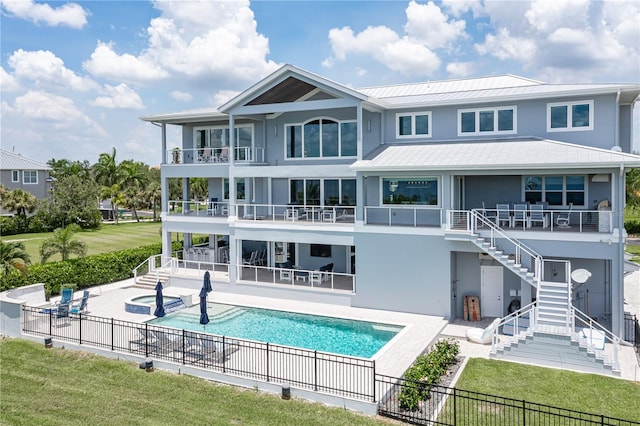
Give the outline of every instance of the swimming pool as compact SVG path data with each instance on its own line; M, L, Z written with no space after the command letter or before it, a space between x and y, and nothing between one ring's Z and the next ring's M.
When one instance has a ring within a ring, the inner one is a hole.
M160 318L149 320L150 324L204 332L232 337L345 355L367 358L371 358L403 328L402 326L297 313L212 303L207 303L210 323L204 326L199 323L200 314L199 305Z

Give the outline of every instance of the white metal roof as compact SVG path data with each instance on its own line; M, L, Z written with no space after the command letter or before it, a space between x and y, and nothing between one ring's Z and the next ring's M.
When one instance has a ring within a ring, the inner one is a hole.
M199 109L195 109L170 113L146 116L139 117L141 120L151 122L161 122L170 123L174 122L179 123L193 121L199 121L221 119L228 119L228 115L223 113L219 112L217 108L201 108Z
M33 160L12 152L0 149L0 170L53 170L49 165Z
M640 167L640 156L625 153L549 140L528 138L513 140L479 140L463 142L445 142L406 144L388 144L375 151L369 158L355 162L351 168L357 171L403 171L436 170L499 170L592 168L631 167Z

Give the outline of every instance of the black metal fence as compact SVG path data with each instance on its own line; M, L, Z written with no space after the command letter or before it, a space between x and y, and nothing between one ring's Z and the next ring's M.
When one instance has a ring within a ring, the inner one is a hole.
M420 383L376 374L376 385L379 398L379 414L412 424L423 425L491 425L495 426L532 425L550 425L559 426L578 425L582 426L595 425L617 426L640 425L638 422L613 418L602 415L590 414L551 406L475 392L435 385L431 386L429 397L414 411L405 410L401 405L400 396L403 386L420 386Z
M640 320L634 315L628 314L630 313L625 313L624 320L624 340L630 343L634 346L639 365L640 363Z
M83 314L59 317L57 310L23 306L22 328L25 333L46 336L59 340L89 345L107 350L127 353L204 368L210 370L270 382L286 384L306 389L373 402L375 398L375 361L371 360L221 336L106 318Z

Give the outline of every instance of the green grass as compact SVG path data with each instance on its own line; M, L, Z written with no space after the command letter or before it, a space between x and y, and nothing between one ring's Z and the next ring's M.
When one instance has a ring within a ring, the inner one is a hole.
M73 236L87 244L87 255L91 255L133 248L146 245L160 243L161 241L160 229L161 225L159 222L142 222L138 223L103 224L99 230L88 230L79 232ZM26 251L30 255L32 264L40 263L40 257L39 252L40 246L44 240L54 233L46 233L24 234L13 235L2 239L6 242L15 241L23 241ZM58 261L61 260L60 255L56 255L50 258L48 262Z
M157 370L151 373L146 372L133 363L108 359L94 355L56 348L46 350L42 344L16 339L2 339L0 346L0 425L177 425L186 424L203 425L207 424L224 425L365 425L386 424L390 422L340 409L294 399L286 401L276 395L217 384L190 376L174 374Z
M637 263L640 263L640 245L635 245L627 244L625 248L626 251L634 256L630 260Z
M474 358L469 360L465 369L456 384L456 388L495 395L573 410L628 420L640 421L640 411L638 407L640 399L640 383L592 374L585 374L502 361Z

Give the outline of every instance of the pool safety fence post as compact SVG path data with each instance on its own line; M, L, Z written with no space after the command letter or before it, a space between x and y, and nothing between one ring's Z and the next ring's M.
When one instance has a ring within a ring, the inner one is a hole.
M79 317L79 344L82 344L82 315L80 312Z
M457 396L456 389L454 386L453 391L453 424L456 425L457 423Z
M149 334L148 323L145 323L145 357L148 357L149 355Z
M372 360L373 363L372 368L372 383L373 387L372 391L373 397L373 401L375 404L376 400L376 375L375 360Z
M318 389L318 365L317 350L314 350L314 391L317 391Z
M186 333L185 329L182 329L182 345L181 349L182 355L182 363L183 365L186 364L186 338L185 333ZM204 357L204 352L203 355Z
M269 358L269 344L270 343L266 342L266 381L269 382L270 380Z
M114 321L113 316L110 321L111 329L111 349L113 352L114 348L115 336Z
M49 335L50 335L54 334L52 333L53 313L53 308L50 308L49 311Z

